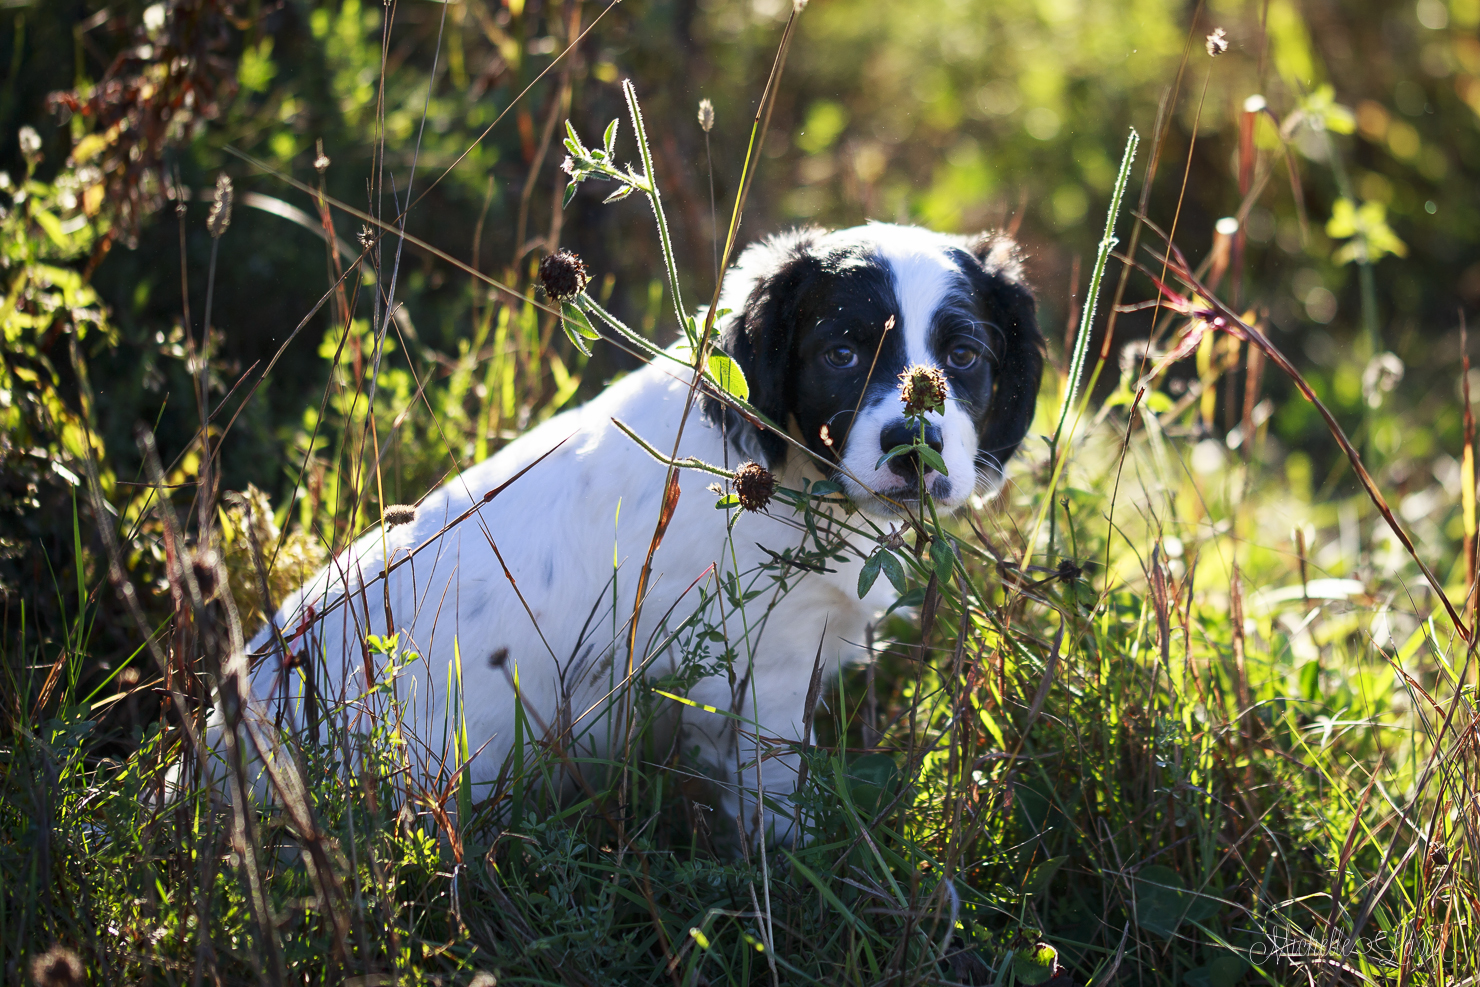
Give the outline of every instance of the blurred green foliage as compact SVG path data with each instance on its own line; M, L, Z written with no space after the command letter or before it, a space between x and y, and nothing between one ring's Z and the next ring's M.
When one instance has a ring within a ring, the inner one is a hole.
M191 378L207 291L206 193L220 169L235 176L240 201L215 274L210 376L223 492L257 484L271 496L277 524L311 530L330 548L374 515L380 493L363 483L367 443L350 429L373 355L374 283L356 274L293 335L356 254L361 223L331 209L335 250L326 250L321 202L307 188L393 221L410 195L406 230L528 295L532 262L556 244L577 250L597 275L592 291L631 325L670 340L658 247L639 203L600 206L601 190L584 188L561 210L560 121L591 133L620 112L620 80L634 78L647 113L687 290L704 298L713 286L713 243L734 192L754 111L789 5L779 0L640 0L609 6L572 0L365 1L133 0L8 3L0 17L0 169L56 190L55 221L79 246L53 266L88 294L87 317L38 334L7 320L8 364L43 367L52 411L9 409L10 460L36 466L10 499L6 601L39 585L41 545L69 542L61 468L80 476L79 445L63 433L85 412L65 351L75 336L97 392L90 414L107 470L136 475L135 424L151 424L167 460L189 464L199 422ZM1111 5L1055 0L917 5L818 0L802 15L740 235L743 242L791 224L903 220L955 231L1006 226L1022 241L1056 358L1078 307L1120 147L1130 126L1147 138L1130 193L1193 259L1228 268L1221 290L1257 314L1400 494L1452 482L1459 444L1457 312L1480 299L1480 2L1364 2L1357 11L1291 2L1187 6L1160 0ZM599 346L589 365L530 304L492 290L431 253L384 238L374 263L399 305L374 401L397 501L633 365L633 357ZM1351 477L1311 408L1269 374L1248 390L1239 351L1212 352L1173 373L1152 410L1197 403L1203 434L1236 433L1251 395L1260 399L1261 456L1318 497L1349 488ZM45 231L18 202L6 226L8 270ZM1119 316L1111 352L1153 330L1145 312ZM708 140L694 119L699 98L713 100L717 123ZM1212 59L1202 39L1219 27L1229 50ZM28 163L17 136L25 125L41 138ZM1133 276L1124 300L1150 298L1150 283ZM1241 217L1233 243L1214 229L1227 216ZM1100 399L1129 382L1101 377Z
M243 534L279 541L300 575L376 516L633 366L630 356L599 346L588 362L533 303L531 264L556 244L577 250L596 274L590 293L654 339L674 339L656 239L642 202L599 205L606 190L584 187L561 209L560 122L590 134L621 113L621 80L638 85L690 297L713 289L713 244L739 180L749 129L789 5L785 0L465 0L282 0L10 0L0 7L0 259L6 346L0 380L0 575L8 658L0 705L7 723L37 720L54 696L88 697L137 654L89 540L100 523L124 533L151 620L184 622L163 578L166 552L140 473L134 426L155 428L178 509L188 507L202 463L194 373L207 375L220 479L222 546L233 579L251 569ZM741 233L744 242L794 223L920 222L946 231L1009 227L1023 244L1055 358L1062 360L1128 127L1145 137L1129 197L1288 351L1354 437L1426 556L1461 584L1459 312L1480 302L1480 0L1217 3L947 0L933 5L816 0L802 14ZM1163 600L1118 589L1064 696L1065 734L1038 727L1047 758L1012 784L991 818L1037 834L1048 863L1107 846L1133 854L1151 830L1180 847L1179 827L1206 814L1191 872L1223 878L1222 813L1208 801L1158 804L1100 844L1094 805L1131 812L1142 789L1249 791L1249 778L1303 793L1277 824L1309 837L1296 887L1317 888L1349 826L1374 819L1346 800L1332 811L1310 792L1362 788L1349 765L1379 763L1383 738L1336 723L1340 716L1396 716L1371 637L1437 682L1420 614L1394 612L1381 633L1349 611L1312 624L1288 597L1258 613L1248 678L1226 666L1237 640L1221 549L1240 541L1245 569L1275 578L1291 565L1290 526L1312 525L1310 563L1317 572L1395 583L1414 572L1383 534L1363 536L1348 470L1314 410L1271 374L1249 380L1246 350L1212 338L1141 407L1186 446L1170 461L1158 430L1141 434L1136 454L1158 466L1174 534L1155 531L1170 576L1191 582L1206 537L1196 645L1214 695L1155 711L1121 703ZM1139 351L1122 345L1169 332L1145 311L1120 315L1097 402L1107 450L1139 376ZM1264 728L1319 769L1271 757L1236 778L1229 720L1249 688ZM1085 875L1057 864L1032 878L1058 933L1083 927L1105 904L1070 891ZM1140 925L1168 939L1193 912L1193 889L1165 869L1128 884L1156 905ZM207 192L222 169L237 182L237 211L214 270L212 326L202 325L208 288ZM439 256L323 206L332 198L395 223L409 199L405 230L511 287L497 292ZM391 826L412 879L439 895L446 875L425 832ZM1096 461L1071 478L1073 516L1102 517L1111 469ZM597 871L607 864L556 826L530 859ZM95 729L84 705L61 708L38 737L63 754ZM1245 973L1208 948L1177 958L1186 983L1233 983ZM71 494L91 449L118 518L94 518ZM127 744L106 733L92 751L150 749L131 695ZM901 668L885 669L897 706L931 684ZM993 889L1028 865L991 856L974 876ZM1017 655L998 667L1028 689L1049 673ZM1398 785L1416 784L1416 745L1386 763ZM1254 451L1268 470L1249 488L1233 460ZM146 857L122 838L105 845L123 870ZM714 101L717 125L707 139L694 120L699 98ZM1096 602L1087 586L1055 589L1077 613ZM1139 579L1129 550L1103 581ZM1077 721L1106 731L1079 749L1069 743ZM444 937L442 903L412 910ZM1045 450L1031 441L1018 469L1030 479ZM1031 983L1038 943L1014 942ZM1359 864L1376 873L1381 847L1364 839ZM1211 58L1203 39L1223 28L1230 48ZM1124 300L1151 298L1150 282L1134 275ZM1324 723L1291 700L1327 699ZM1346 745L1301 749L1322 728ZM1264 501L1240 520L1241 496L1256 487ZM140 777L107 798L133 806ZM246 929L241 900L227 901L234 928ZM392 279L398 313L382 315ZM955 777L929 761L923 778Z

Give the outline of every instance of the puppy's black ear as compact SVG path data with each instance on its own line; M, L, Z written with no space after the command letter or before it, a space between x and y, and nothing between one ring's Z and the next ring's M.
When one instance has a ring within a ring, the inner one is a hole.
M1018 448L1033 421L1044 362L1044 340L1037 325L1035 298L1025 279L1018 247L1011 238L1001 234L984 234L972 241L971 252L980 263L986 278L981 282L982 303L1002 331L997 356L993 394L979 445L979 452L999 473Z
M778 427L785 430L794 399L789 365L797 329L800 302L810 284L821 273L821 263L810 250L824 232L816 228L803 228L772 236L747 248L728 274L719 307L732 309L720 328L719 346L738 363L748 382L750 403ZM756 444L771 469L779 468L785 457L786 442L767 428L758 430L732 414L725 417L740 450ZM718 401L711 401L708 406L715 421L722 412Z

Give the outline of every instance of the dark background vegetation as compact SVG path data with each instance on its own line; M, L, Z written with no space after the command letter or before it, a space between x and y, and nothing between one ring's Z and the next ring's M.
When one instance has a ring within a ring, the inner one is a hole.
M0 711L12 731L141 662L139 640L107 585L91 509L78 484L91 445L122 529L141 535L128 559L151 620L176 614L157 528L143 506L137 424L152 426L184 511L199 462L192 360L212 294L211 401L238 419L221 441L216 494L261 487L280 525L332 550L380 510L372 489L323 505L300 491L304 457L327 503L350 487L353 423L335 354L335 304L315 315L250 400L252 382L331 283L323 237L247 200L254 192L318 218L315 197L248 163L241 153L354 206L391 218L408 183L418 197L406 230L533 298L532 265L557 245L580 253L614 312L662 343L676 338L648 208L636 196L610 206L590 182L560 211L563 121L590 139L623 110L620 81L631 77L641 97L689 300L706 298L760 95L791 5L781 0L629 0L609 6L589 0L326 0L11 1L0 4L0 170L6 171L4 356L0 401L0 598L6 659ZM1480 0L1251 0L1247 3L814 0L800 19L739 237L742 243L798 223L916 222L949 232L1010 228L1023 246L1053 361L1062 368L1128 128L1144 135L1128 196L1128 212L1149 180L1148 213L1198 264L1215 252L1217 220L1241 212L1240 149L1260 190L1245 208L1223 295L1260 322L1337 414L1403 516L1448 553L1460 543L1460 324L1480 296ZM530 422L592 394L635 360L608 346L583 359L546 318L411 244L400 258L397 297L405 306L374 414L388 427L424 382L429 397L398 435L390 501L412 498L457 461L492 452ZM1215 372L1188 362L1165 382L1166 407L1212 385L1215 399L1194 403L1177 438L1227 447L1251 395L1268 403L1254 465L1326 527L1337 522L1319 511L1356 490L1350 468L1313 410L1272 372L1250 386L1241 362ZM95 754L132 752L154 707L143 697L112 705ZM1094 407L1129 395L1114 354L1153 330L1145 312L1121 316ZM237 205L213 272L206 220L212 186L223 171L235 180ZM1392 575L1374 550L1344 548L1323 575ZM525 324L528 351L477 326ZM345 349L360 381L369 340L362 326ZM1340 199L1366 209L1366 228L1342 229ZM338 213L335 234L356 253L360 223ZM695 117L699 99L713 100L717 124L707 140ZM1231 47L1210 60L1202 39L1221 26ZM1465 562L1452 551L1440 577L1463 583ZM1125 300L1151 298L1150 281L1134 275ZM1353 244L1372 252L1368 297ZM1109 298L1102 300L1091 353L1105 333ZM483 371L507 357L509 385ZM40 137L39 152L23 150L24 127ZM32 174L31 206L14 191ZM626 120L617 147L634 157ZM1249 115L1256 94L1271 112Z
M1286 148L1263 120L1255 135L1268 183L1248 214L1238 301L1267 316L1273 335L1359 431L1379 465L1397 468L1458 445L1458 313L1479 299L1480 44L1471 0L1390 3L1094 4L1069 2L905 5L823 0L801 21L741 234L742 242L802 221L841 226L874 219L923 223L944 230L1015 229L1057 354L1079 301L1126 128L1148 135L1141 166L1152 156L1159 103L1174 90L1150 212L1197 261L1211 246L1215 221L1239 209L1238 129L1246 97L1260 93L1278 119L1335 102L1334 128L1293 127ZM207 286L206 194L218 174L316 215L312 199L226 152L233 147L314 185L318 141L332 163L324 177L328 194L363 208L370 204L383 15L395 16L386 54L384 186L426 188L467 151L409 215L409 231L517 287L549 246L563 150L544 133L567 117L588 133L620 113L619 80L634 78L653 124L655 155L691 297L708 297L714 278L710 162L722 229L786 5L777 0L742 3L439 3L171 2L191 66L158 134L143 135L135 81L162 69L140 3L11 3L0 17L0 166L24 174L17 129L33 125L43 142L38 178L58 175L78 141L123 117L135 125L110 139L136 159L107 175L96 245L72 263L89 274L114 334L93 333L83 347L97 374L97 428L122 477L138 465L132 428L154 423L167 461L190 444L197 423L182 343L182 235L193 335L198 339ZM327 287L324 244L313 232L257 209L239 207L214 280L218 399L251 367L261 367ZM296 475L284 452L322 392L330 363L316 352L332 314L327 306L288 351L224 441L223 490L258 484L279 503ZM601 207L601 190L587 184L562 215L558 243L577 250L612 293L614 311L665 341L676 333L661 303L660 262L641 202ZM6 466L31 473L45 495L11 491L4 515L6 605L33 589L54 596L34 539L71 539L67 492L30 450L55 447L47 428L7 449ZM408 246L398 290L433 378L446 374L488 293L451 267ZM1375 263L1375 342L1365 330L1357 264L1339 263L1325 224L1338 197L1380 204L1408 256ZM1316 489L1341 466L1313 411L1272 378L1274 462L1287 448L1311 453ZM1409 371L1384 416L1363 418L1362 372L1376 349L1395 352ZM585 40L487 135L477 139L580 29L600 18ZM61 327L44 340L64 405L77 408ZM591 394L631 359L601 348L578 393ZM1217 25L1228 30L1230 52L1210 63L1200 39ZM694 116L700 97L715 102L717 124L707 144ZM1230 387L1210 424L1230 425L1243 392ZM196 194L180 218L162 192L174 183ZM1147 334L1145 315L1120 320L1121 340ZM1127 300L1149 297L1149 284L1135 281Z

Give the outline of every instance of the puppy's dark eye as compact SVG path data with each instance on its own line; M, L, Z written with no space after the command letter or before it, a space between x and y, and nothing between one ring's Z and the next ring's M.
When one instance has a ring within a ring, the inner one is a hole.
M947 363L952 369L961 370L969 369L976 364L980 357L980 351L973 346L962 344L952 348L947 355Z
M824 354L824 358L831 367L838 369L846 369L857 365L859 361L858 353L853 346L844 344L833 347Z

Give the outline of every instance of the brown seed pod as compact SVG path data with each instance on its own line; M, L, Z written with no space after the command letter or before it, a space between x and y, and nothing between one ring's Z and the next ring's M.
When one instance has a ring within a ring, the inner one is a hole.
M573 299L585 290L589 277L586 267L579 257L571 251L562 249L544 257L539 266L538 276L544 290L549 297L561 301Z
M212 550L208 549L195 555L191 562L191 567L203 602L209 602L214 599L220 586L221 576L221 564L219 556Z
M918 364L910 367L899 376L901 399L908 414L923 414L930 411L942 410L949 392L946 376L939 368Z
M746 462L735 471L734 488L741 507L746 511L757 512L765 510L775 492L777 478L767 469L756 462Z

